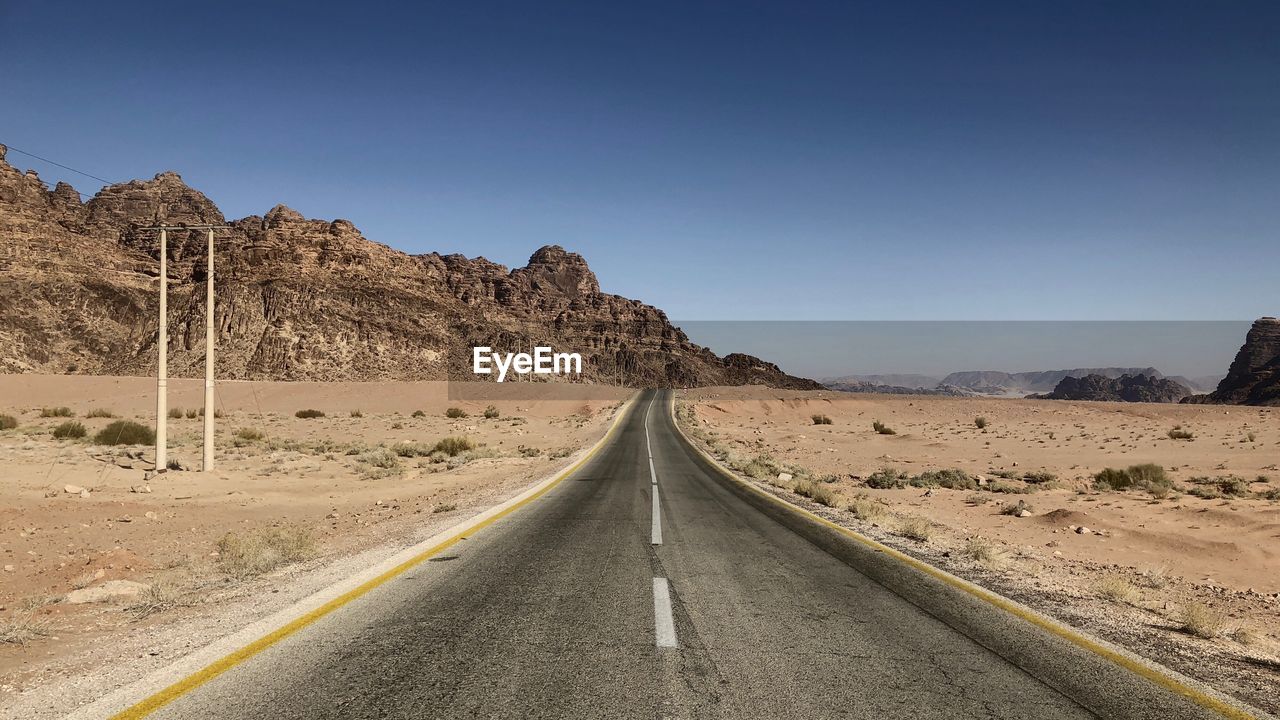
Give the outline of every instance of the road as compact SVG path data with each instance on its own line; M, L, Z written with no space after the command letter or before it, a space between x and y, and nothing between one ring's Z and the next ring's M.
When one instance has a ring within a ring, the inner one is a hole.
M746 504L704 471L678 435L666 410L666 393L646 392L610 441L572 476L531 504L167 705L151 718L647 718L1093 718L1085 708L860 574Z

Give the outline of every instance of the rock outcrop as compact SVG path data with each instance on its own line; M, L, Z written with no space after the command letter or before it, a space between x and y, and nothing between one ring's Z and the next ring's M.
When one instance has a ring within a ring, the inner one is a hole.
M1184 402L1193 403L1256 405L1263 406L1280 406L1280 319L1272 317L1263 317L1254 322L1226 375L1211 394L1188 397Z
M939 384L934 387L922 387L884 384L865 381L847 380L845 381L830 381L823 383L824 387L831 390L843 392L856 393L890 394L907 395L935 395L959 397L977 396L976 392L947 385Z
M1010 373L998 371L966 371L951 373L942 380L942 384L970 390L983 394L1002 395L1016 395L1034 392L1052 392L1064 378L1082 378L1092 374L1114 379L1127 375L1146 375L1150 377L1163 378L1163 374L1155 368L1110 368L1080 368L1060 370Z
M351 222L312 220L281 205L263 215L228 221L213 202L172 173L106 187L86 202L65 182L51 190L34 174L8 166L0 145L0 371L148 375L155 370L158 251L155 232L140 229L155 224L227 224L217 235L216 268L219 378L285 380L472 379L470 347L485 344L499 351L530 351L535 344L583 354L583 380L641 386L683 386L756 383L791 388L819 388L815 382L786 375L775 365L743 354L720 357L693 342L656 307L604 292L583 257L553 245L536 250L525 267L512 270L482 258L434 254L412 256L366 239ZM173 376L201 376L204 353L204 294L206 239L200 231L169 233L169 367Z
M1145 374L1131 375L1126 374L1118 378L1111 378L1098 374L1090 374L1083 377L1065 376L1051 393L1027 396L1034 399L1075 400L1126 402L1175 403L1192 394L1191 388L1172 380Z

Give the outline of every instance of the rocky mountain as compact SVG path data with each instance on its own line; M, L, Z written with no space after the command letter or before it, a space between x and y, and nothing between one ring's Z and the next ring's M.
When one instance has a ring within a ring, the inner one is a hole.
M819 388L816 382L786 375L775 365L741 353L720 357L691 341L657 307L603 292L583 257L553 245L536 250L525 267L510 269L481 258L434 254L410 255L366 239L349 220L311 220L281 205L262 215L228 221L214 203L170 171L150 179L107 186L86 202L65 182L50 190L33 171L21 172L7 163L0 145L0 372L23 372L143 375L154 373L157 344L158 248L155 232L141 229L154 224L227 224L216 236L218 374L220 378L294 380L471 379L471 346L486 345L500 351L530 351L535 344L583 354L583 380L650 386L763 384L782 387ZM204 356L205 234L179 230L169 236L169 369L174 376L201 376Z
M1005 395L1021 395L1040 392L1052 392L1065 377L1082 378L1092 374L1111 379L1117 379L1124 375L1143 375L1155 378L1165 378L1156 368L1113 368L1081 368L1062 370L1010 373L997 371L967 371L951 373L942 380L943 384L971 390L982 394Z
M1193 391L1184 385L1168 379L1145 374L1131 375L1125 374L1116 379L1099 374L1089 374L1083 377L1065 376L1051 393L1027 396L1036 399L1175 403L1190 395Z
M1273 317L1263 317L1254 322L1226 375L1211 394L1188 397L1184 403L1236 404L1270 406L1280 406L1280 320Z
M940 382L938 378L917 374L871 374L869 375L849 375L827 378L820 380L825 386L830 387L834 384L865 384L913 389L925 388L930 389L935 388Z
M828 389L842 392L859 393L921 395L968 396L976 394L970 391L944 385L939 385L935 387L911 387L896 385L889 385L858 381L843 381L835 382L829 381L822 384Z

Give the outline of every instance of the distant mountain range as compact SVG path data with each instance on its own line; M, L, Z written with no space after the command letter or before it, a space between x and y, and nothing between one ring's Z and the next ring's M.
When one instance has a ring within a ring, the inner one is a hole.
M821 382L828 387L837 384L848 384L852 385L863 384L898 387L912 389L934 389L940 382L940 378L917 374L870 374L868 375L848 375L822 379Z
M1208 391L1216 386L1221 376L1190 379L1182 376L1166 376L1154 367L1136 368L1107 367L1103 368L1081 368L1013 373L987 370L952 372L941 379L919 374L888 374L848 375L824 379L822 383L826 388L850 392L871 392L901 394L976 395L1019 397L1037 393L1052 393L1065 378L1084 378L1090 376L1116 380L1124 376L1144 376L1157 380L1168 380L1196 391Z

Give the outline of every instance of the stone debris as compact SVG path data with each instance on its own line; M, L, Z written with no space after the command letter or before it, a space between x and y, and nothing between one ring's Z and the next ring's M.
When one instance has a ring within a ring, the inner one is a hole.
M70 604L98 603L135 599L151 587L147 584L128 580L111 580L66 593L63 601Z

